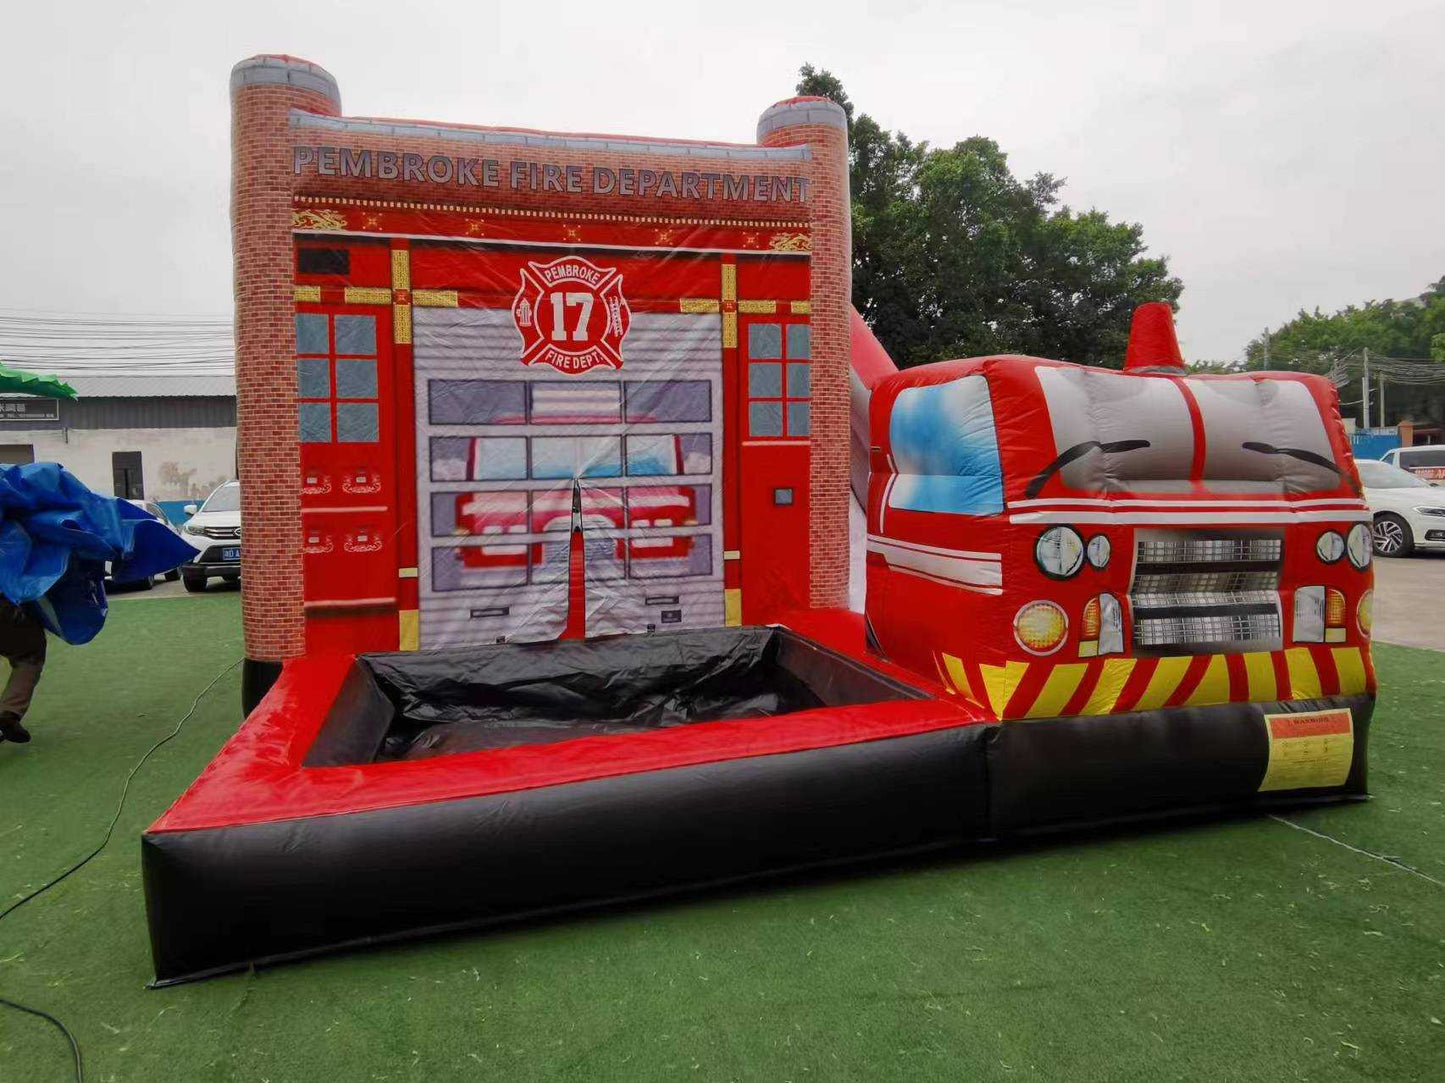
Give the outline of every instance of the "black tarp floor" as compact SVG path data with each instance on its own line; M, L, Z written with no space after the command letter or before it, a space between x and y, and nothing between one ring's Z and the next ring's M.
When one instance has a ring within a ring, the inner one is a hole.
M588 736L623 734L706 721L760 718L820 708L924 697L922 693L779 627L747 627L524 645L507 645L361 656L306 763L311 766L416 759L494 748L562 741Z

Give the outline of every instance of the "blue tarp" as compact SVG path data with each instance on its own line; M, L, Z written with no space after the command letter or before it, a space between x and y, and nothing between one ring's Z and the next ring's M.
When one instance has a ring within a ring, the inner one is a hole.
M73 645L90 641L103 626L107 610L103 583L108 563L116 580L125 582L142 579L171 570L195 556L196 550L154 517L127 501L96 494L56 463L36 463L0 468L0 593L13 603L24 606L51 631Z

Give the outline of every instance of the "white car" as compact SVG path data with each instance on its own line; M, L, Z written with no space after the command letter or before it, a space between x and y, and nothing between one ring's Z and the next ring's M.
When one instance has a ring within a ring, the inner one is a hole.
M1406 470L1428 480L1438 480L1445 479L1445 445L1418 445L1393 449L1381 456L1382 461Z
M195 559L180 568L184 588L190 592L203 592L210 578L221 578L228 583L239 582L241 570L241 513L239 482L233 481L216 488L200 507L188 504L184 510L191 516L182 529L187 541L201 550Z
M1364 491L1364 496L1373 517L1374 548L1378 555L1388 557L1404 556L1416 549L1445 549L1445 489L1434 487L1424 478L1386 462L1371 460L1356 460Z

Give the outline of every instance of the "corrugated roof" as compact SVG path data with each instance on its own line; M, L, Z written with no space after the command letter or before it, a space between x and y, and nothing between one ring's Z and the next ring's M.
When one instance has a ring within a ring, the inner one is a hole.
M168 375L97 376L77 376L65 377L81 398L113 397L118 398L180 397L234 397L236 393L235 378L230 375Z

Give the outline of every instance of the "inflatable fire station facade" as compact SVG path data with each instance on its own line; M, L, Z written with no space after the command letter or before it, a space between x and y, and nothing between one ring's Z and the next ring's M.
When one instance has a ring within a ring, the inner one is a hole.
M143 870L157 980L165 983L322 951L847 861L1098 822L1363 797L1373 700L1371 523L1330 383L1305 373L1190 374L1180 358L1168 304L1138 310L1121 372L1020 355L946 361L899 372L850 306L846 117L827 101L792 98L763 112L756 145L696 143L341 117L335 81L312 64L274 55L242 62L232 73L244 604L250 716L203 774L143 836ZM867 606L847 609L851 513L859 521Z
M762 113L756 144L723 144L342 118L337 83L316 65L270 55L240 64L232 75L237 363L245 561L243 588L250 707L285 660L319 648L380 651L743 623L795 608L847 603L849 248L846 116L827 99L792 98Z

